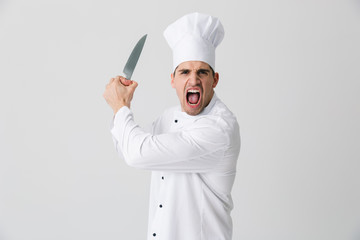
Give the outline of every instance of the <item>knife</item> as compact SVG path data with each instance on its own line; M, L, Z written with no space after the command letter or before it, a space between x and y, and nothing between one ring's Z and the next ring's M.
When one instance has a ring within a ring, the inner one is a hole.
M147 34L145 34L137 43L131 53L123 70L123 72L125 75L126 79L131 80L132 75L137 63L141 53L146 40Z

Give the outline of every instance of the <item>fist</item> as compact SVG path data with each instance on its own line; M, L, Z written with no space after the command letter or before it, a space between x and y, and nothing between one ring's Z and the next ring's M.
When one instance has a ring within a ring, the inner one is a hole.
M130 104L135 90L138 85L136 81L129 80L121 76L116 76L115 78L111 78L109 82L106 86L103 96L108 104L113 110L115 115L118 110L124 106L126 106L130 108Z

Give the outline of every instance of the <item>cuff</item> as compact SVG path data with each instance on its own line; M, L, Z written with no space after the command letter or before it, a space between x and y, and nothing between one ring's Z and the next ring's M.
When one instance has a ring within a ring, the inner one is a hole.
M112 135L116 138L117 134L115 134L121 132L121 126L122 128L125 124L125 120L126 120L128 116L132 114L131 110L126 106L120 108L114 116L110 127Z

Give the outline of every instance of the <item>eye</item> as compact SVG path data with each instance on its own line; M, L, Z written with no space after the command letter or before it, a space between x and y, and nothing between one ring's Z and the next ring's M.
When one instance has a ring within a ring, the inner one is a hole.
M181 74L188 74L189 72L189 70L183 70L182 69Z
M208 71L206 70L200 70L199 69L198 74L203 75L207 75L208 73Z

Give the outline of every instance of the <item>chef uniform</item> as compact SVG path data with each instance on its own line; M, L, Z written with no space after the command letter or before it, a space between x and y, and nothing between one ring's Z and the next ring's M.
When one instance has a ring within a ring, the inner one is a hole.
M152 171L149 212L148 239L173 240L230 240L232 236L232 220L230 214L233 207L231 192L236 172L236 165L240 148L240 141L239 128L236 117L215 94L208 105L200 114L193 116L189 115L182 111L180 106L176 106L165 111L153 124L151 133L146 132L135 123L131 110L124 105L115 115L111 131L116 149L129 166ZM224 35L223 27L218 19L204 14L194 13L182 17L167 28L164 33L165 37L173 51L174 70L182 61L202 61L208 63L214 70L215 60L215 48L221 41Z

